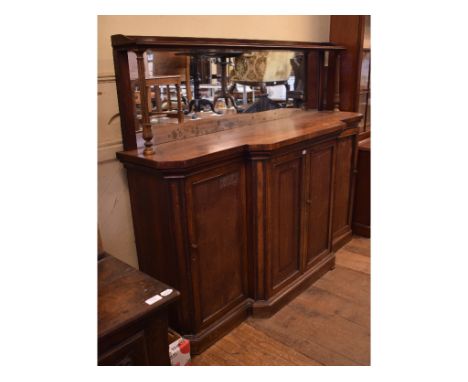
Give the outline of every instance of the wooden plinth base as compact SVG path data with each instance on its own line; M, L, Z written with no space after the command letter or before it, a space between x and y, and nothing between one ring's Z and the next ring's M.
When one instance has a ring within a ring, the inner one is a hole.
M353 231L356 235L363 236L363 237L370 238L371 233L371 229L370 226L358 223L353 223Z
M335 252L339 250L341 248L346 244L351 241L353 233L353 232L350 228L338 236L334 237L332 244L332 251Z
M263 300L257 301L250 299L245 300L220 320L214 323L201 331L196 335L183 335L191 342L191 354L200 354L209 347L241 323L251 315L257 318L267 318L271 316L293 299L335 266L335 256L332 252L318 264L306 272L276 295L267 301Z
M198 333L197 335L184 335L190 342L191 350L191 354L199 354L201 353L241 323L250 315L253 300L247 299L236 307L229 313L222 317L222 318Z
M313 283L334 267L335 261L334 253L331 254L322 260L322 261L302 275L276 295L267 301L263 300L254 302L252 308L252 315L256 318L267 318L271 316L279 310L290 301L306 289Z

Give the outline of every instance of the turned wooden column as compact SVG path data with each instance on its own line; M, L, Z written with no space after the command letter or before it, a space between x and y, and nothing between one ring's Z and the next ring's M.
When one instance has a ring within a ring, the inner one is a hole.
M324 67L325 53L322 49L317 52L318 57L317 70L316 74L317 78L317 90L316 88L317 96L317 110L320 111L324 109L323 105L324 97L324 78L323 73Z
M340 109L340 66L341 56L340 52L336 52L335 55L335 63L334 92L334 96L333 103L334 107L333 110L335 111L339 111Z
M144 59L144 54L145 50L138 50L135 52L137 57L138 76L138 80L140 91L141 106L142 120L144 145L145 144L144 155L150 155L154 154L154 150L152 141L153 135L149 115L149 110L148 105L146 101L148 98L148 89L146 85L146 79Z
M183 123L184 119L184 115L182 107L181 93L180 84L176 83L175 85L176 89L177 99L178 120L179 123Z
M136 120L135 103L133 97L133 90L130 75L128 52L114 48L113 50L114 66L116 81L116 86L120 116L120 120L122 137L124 150L132 150L137 148L136 136L135 132L136 128Z

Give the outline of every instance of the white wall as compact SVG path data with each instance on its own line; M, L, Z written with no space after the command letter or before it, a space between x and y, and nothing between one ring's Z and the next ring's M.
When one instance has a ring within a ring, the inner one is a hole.
M310 41L329 41L330 16L98 16L98 145L98 221L104 249L118 258L137 268L137 259L134 239L130 205L125 171L120 163L115 159L115 152L122 150L119 117L111 119L118 111L115 86L110 36L114 34L175 36L186 37L207 37Z

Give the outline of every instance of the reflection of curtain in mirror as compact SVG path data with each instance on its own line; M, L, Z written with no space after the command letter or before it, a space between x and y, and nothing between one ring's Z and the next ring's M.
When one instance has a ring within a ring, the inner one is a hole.
M260 51L247 53L235 59L235 66L233 71L231 80L237 82L243 82L261 83L288 81L291 70L290 60L294 57L294 52L274 51Z

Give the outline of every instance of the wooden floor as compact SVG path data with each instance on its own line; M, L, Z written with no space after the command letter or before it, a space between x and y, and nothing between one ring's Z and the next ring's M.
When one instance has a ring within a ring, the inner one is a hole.
M193 357L193 365L366 365L370 365L370 239L355 236L352 241L336 253L336 269L329 272L323 277L269 319L255 319L251 317L200 355Z

